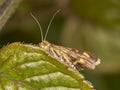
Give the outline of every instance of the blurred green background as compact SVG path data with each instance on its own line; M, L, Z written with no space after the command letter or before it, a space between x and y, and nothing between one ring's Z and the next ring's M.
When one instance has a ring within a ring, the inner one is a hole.
M4 27L0 32L0 47L2 47L10 43L15 42L29 43L36 44L36 45L41 42L40 30L39 29L37 25L33 19L30 15L31 11L33 13L35 17L39 20L42 26L44 34L45 32L48 24L52 16L55 12L56 10L61 9L60 13L56 16L50 28L47 38L48 41L55 44L74 48L81 50L87 50L91 52L96 54L101 60L101 64L93 71L89 70L82 71L80 72L84 74L85 78L91 82L97 90L120 90L120 58L120 1L118 0L24 0L19 6L16 10L16 11L9 20Z

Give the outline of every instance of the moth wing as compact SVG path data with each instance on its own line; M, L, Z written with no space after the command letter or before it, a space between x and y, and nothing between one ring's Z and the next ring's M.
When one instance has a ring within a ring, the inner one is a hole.
M96 66L100 64L100 59L90 52L88 51L81 51L71 48L67 48L61 47L61 50L68 55L71 59L70 59L74 66L78 69L83 68L94 69L95 67Z

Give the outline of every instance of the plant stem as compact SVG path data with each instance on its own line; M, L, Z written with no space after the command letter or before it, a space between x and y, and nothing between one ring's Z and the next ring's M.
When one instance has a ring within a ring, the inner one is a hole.
M14 11L15 11L19 4L22 0L5 0L1 1L0 4L2 2L2 4L0 6L0 31L2 28L10 17L10 15L11 17Z

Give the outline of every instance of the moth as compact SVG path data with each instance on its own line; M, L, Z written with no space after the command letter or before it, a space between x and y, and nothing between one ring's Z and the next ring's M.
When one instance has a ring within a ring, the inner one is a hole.
M50 56L54 58L67 65L68 68L79 71L82 69L86 68L89 69L94 69L95 67L96 66L100 64L100 59L96 56L90 52L88 51L82 51L71 48L69 48L62 46L55 45L47 41L46 40L47 35L51 24L55 16L60 10L58 10L53 16L48 25L48 27L46 31L45 35L43 38L43 34L41 26L39 22L33 15L32 13L31 15L38 25L41 32L41 35L42 41L39 45L39 47L43 50Z

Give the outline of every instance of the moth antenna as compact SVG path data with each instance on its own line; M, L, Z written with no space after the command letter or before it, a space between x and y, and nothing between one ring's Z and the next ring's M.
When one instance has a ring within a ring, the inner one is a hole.
M60 9L58 9L54 14L51 19L48 25L45 35L43 40L46 40L47 35L50 27L54 18L56 15L56 14L60 12Z
M30 14L37 24L39 28L39 29L41 32L41 38L43 42L43 31L40 23L35 16L31 13Z

